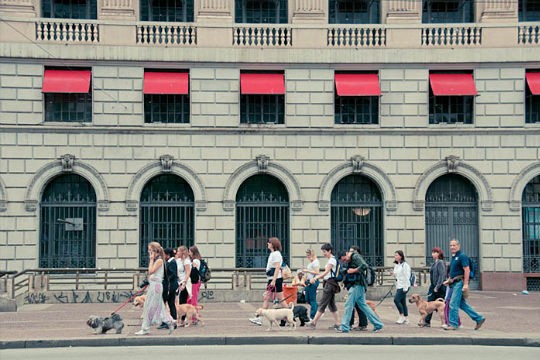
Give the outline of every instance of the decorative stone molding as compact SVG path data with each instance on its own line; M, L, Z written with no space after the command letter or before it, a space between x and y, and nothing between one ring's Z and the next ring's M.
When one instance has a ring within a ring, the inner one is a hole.
M445 157L448 173L452 173L456 172L456 170L459 164L460 160L460 158L456 156L452 155Z
M268 168L269 161L269 157L265 155L258 155L256 158L257 166L260 172L265 172Z
M522 206L522 195L525 188L528 183L535 177L540 175L540 160L539 162L535 162L529 165L520 172L514 179L511 186L509 197L509 207L511 211L520 211Z
M7 209L7 194L5 185L2 179L0 177L0 212L6 211Z
M134 0L102 0L99 19L124 19L128 18L131 19L135 19L135 7Z
M232 2L228 0L202 0L194 2L199 4L198 12L197 13L197 17L203 16L220 17L224 16L228 17L232 16Z
M207 202L206 199L205 187L202 181L192 169L185 165L174 161L170 155L163 155L160 159L145 166L134 175L128 187L125 203L126 210L130 212L138 211L140 195L146 183L156 176L164 173L177 175L186 181L189 185L194 193L195 207L197 211L205 211ZM166 159L163 162L162 158Z
M263 170L261 170L258 157L256 159L245 164L238 168L229 178L225 186L223 197L223 211L231 211L235 209L235 201L238 190L245 180L254 175L262 173L272 175L281 181L288 191L290 207L293 212L299 212L303 207L303 202L300 185L291 172L284 167L274 162L269 162Z
M386 211L395 211L397 207L396 191L394 186L385 172L367 161L361 156L353 156L351 160L340 165L331 170L328 175L324 178L319 190L318 201L319 211L328 211L331 203L331 193L337 183L346 176L353 174L358 174L365 175L376 183L381 189Z
M499 22L497 23L504 22L517 21L518 15L518 1L514 0L485 0L477 3L476 2L477 12L482 15L480 17L480 22Z
M324 0L295 0L293 5L293 22L295 22L294 20L316 18L325 18L328 11L328 1Z
M33 0L0 0L0 14L9 14L10 16L14 15L19 16L21 15L35 17L36 15L36 4L40 4Z
M89 181L93 188L96 194L97 206L100 211L108 211L109 207L109 195L108 188L104 179L100 173L93 167L79 160L75 161L75 156L67 154L55 161L47 164L37 171L27 187L25 198L25 207L27 211L34 212L37 208L44 189L50 180L57 176L68 172L79 175Z
M381 1L381 10L383 14L386 14L386 23L403 23L405 22L410 23L414 22L415 23L421 21L422 11L422 1L400 0L389 0L387 1Z
M484 211L491 211L493 207L493 196L491 188L486 178L475 168L461 160L449 161L452 156L448 156L425 171L416 183L413 195L413 209L417 211L423 211L425 204L425 197L428 189L432 182L441 176L450 173L455 173L464 177L470 181L476 189L479 195L479 200L480 208Z

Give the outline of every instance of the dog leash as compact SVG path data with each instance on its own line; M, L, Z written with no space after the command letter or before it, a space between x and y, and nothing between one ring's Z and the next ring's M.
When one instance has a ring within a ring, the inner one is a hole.
M375 305L376 307L380 305L388 296L389 295L391 294L393 287L394 286L392 286L385 296Z
M144 287L137 292L131 297L123 303L110 314L113 315L122 308L128 303L132 301L134 298L140 294L145 291L148 286L148 285Z

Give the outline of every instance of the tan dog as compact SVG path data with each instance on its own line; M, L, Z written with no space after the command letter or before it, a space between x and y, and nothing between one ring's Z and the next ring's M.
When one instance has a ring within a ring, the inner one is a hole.
M269 322L269 326L267 331L271 330L273 325L279 326L278 321L285 320L288 324L292 324L292 328L296 330L296 324L294 320L294 314L293 309L294 307L294 303L291 303L288 308L269 309L265 309L261 308L257 309L256 314L258 316L264 316Z
M177 321L179 326L189 327L192 318L196 318L198 322L199 320L203 326L204 322L196 310L204 310L204 305L199 305L196 307L190 304L176 304L177 313ZM182 324L181 319L184 315L186 316L185 323L186 324Z
M421 318L418 324L420 326L425 326L425 319L427 315L436 312L438 313L440 318L441 326L444 324L444 309L445 305L444 300L445 299L439 298L434 301L427 301L422 298L419 294L412 294L409 299L409 303L415 303L421 316Z
M136 297L135 297L133 301L133 305L136 307L144 307L144 304L146 299L146 295L141 295Z
M376 305L374 301L369 300L365 300L366 302L366 303L377 316L378 317L379 317L378 313L376 311Z

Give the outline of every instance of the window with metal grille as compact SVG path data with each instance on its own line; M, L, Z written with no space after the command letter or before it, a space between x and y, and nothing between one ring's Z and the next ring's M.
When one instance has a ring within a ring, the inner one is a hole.
M241 110L240 119L242 124L284 124L284 110L285 106L284 95L241 95Z
M239 23L270 24L284 24L288 23L288 0L235 0L235 22Z
M379 96L338 96L336 92L335 99L335 124L378 124L379 110Z
M528 277L526 278L527 284L526 284L528 292L529 291L540 291L540 277Z
M190 106L189 95L178 95L174 94L170 95L158 94L144 94L144 113L145 123L189 123L190 119Z
M147 247L150 242L157 241L164 248L176 248L181 245L189 247L194 245L194 197L192 189L186 181L175 175L163 174L155 177L146 184L141 194L139 227L140 231L139 254L139 260L140 266L144 267L148 265L148 258Z
M380 23L380 0L329 0L329 24L376 24Z
M536 0L519 0L518 7L518 18L520 22L533 22L540 21L540 1Z
M522 195L522 220L523 242L523 271L526 273L540 273L540 175L532 179L526 186Z
M45 121L50 122L54 121L61 122L92 122L92 97L91 93L45 93Z
M142 0L140 3L140 17L141 21L170 22L194 22L194 0Z
M427 24L436 23L470 23L475 22L474 15L474 0L423 0L423 7L422 22Z
M42 18L82 19L97 19L97 0L42 0L41 4Z
M525 123L540 123L540 95L534 95L531 91L529 87L530 86L526 86L526 90L525 91L526 95L525 102Z
M429 124L450 123L454 123L473 124L473 110L474 96L435 96L430 88L429 107Z
M377 185L369 179L360 175L349 175L338 182L331 193L331 241L335 251L345 250L354 245L359 246L366 261L373 266L384 266L384 243L382 195Z

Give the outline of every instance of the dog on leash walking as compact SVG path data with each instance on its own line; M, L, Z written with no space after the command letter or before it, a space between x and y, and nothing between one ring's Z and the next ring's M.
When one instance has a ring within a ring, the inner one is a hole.
M294 303L290 303L288 307L284 308L271 309L267 309L261 308L257 309L256 314L258 317L262 316L266 318L269 322L269 326L267 330L268 331L272 329L273 325L279 326L279 321L284 320L290 325L292 325L292 329L296 329L296 324L294 320Z
M199 305L196 307L190 304L177 304L176 306L177 312L177 316L178 326L182 326L187 327L189 326L193 317L204 326L204 322L198 313L197 310L204 310L204 305ZM181 319L185 314L185 323L181 323Z
M445 305L444 300L445 299L439 298L433 301L427 301L422 298L419 294L412 294L409 299L409 303L415 303L421 316L420 320L418 324L420 326L426 326L425 319L428 314L432 314L433 312L437 312L440 318L441 326L443 325L445 320L444 313L444 309Z
M135 297L133 301L133 305L136 307L144 307L145 299L146 299L146 295L141 295L136 297Z
M102 317L91 315L87 321L87 325L94 329L96 334L104 334L108 331L112 329L116 329L116 334L121 334L124 324L119 314L114 313L109 317Z

